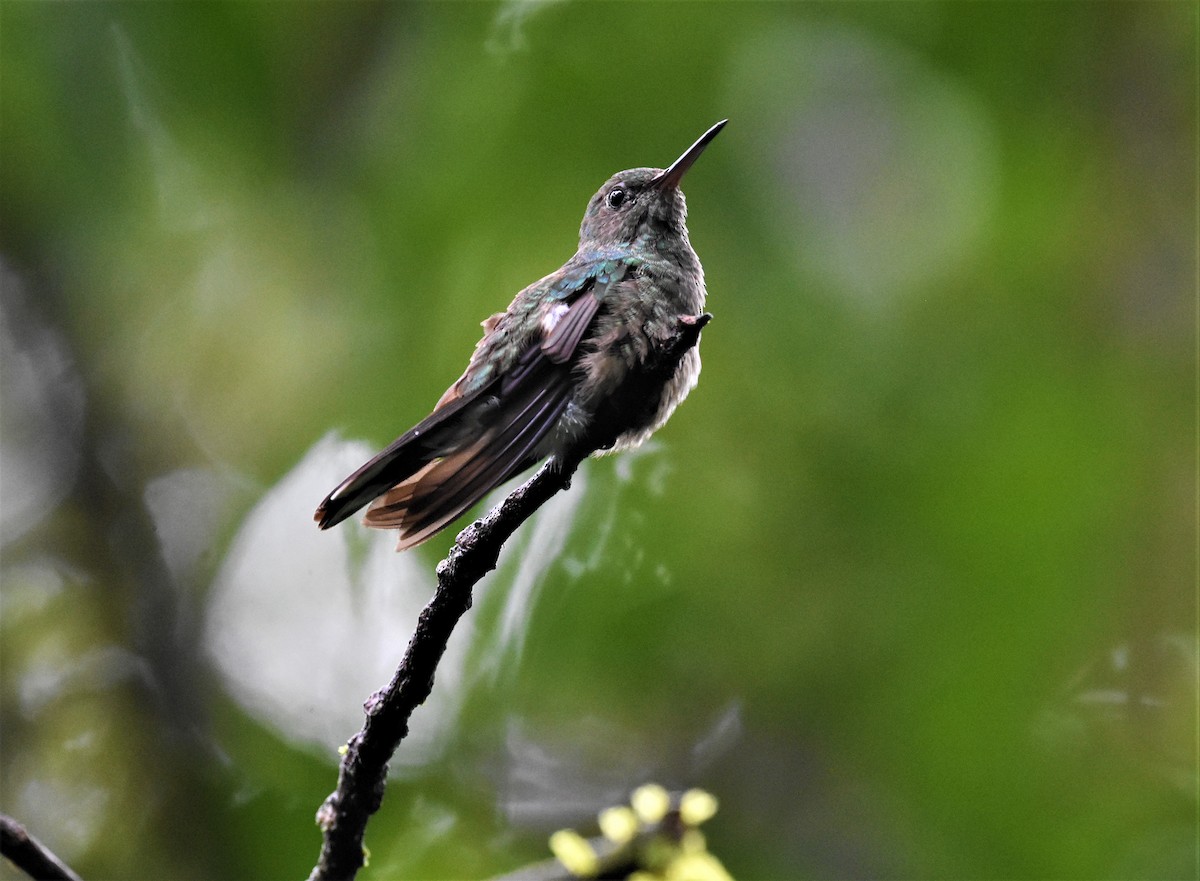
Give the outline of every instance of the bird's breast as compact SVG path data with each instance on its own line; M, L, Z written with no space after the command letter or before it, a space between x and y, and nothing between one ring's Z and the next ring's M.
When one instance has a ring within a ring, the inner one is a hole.
M572 399L555 433L554 449L561 449L584 438L613 450L637 446L662 425L699 380L700 358L696 347L686 352L674 374L667 381L652 376L646 368L677 331L679 316L699 314L704 304L703 276L666 261L648 261L624 281L609 288L575 367L576 384ZM543 315L546 322L558 320L552 308Z

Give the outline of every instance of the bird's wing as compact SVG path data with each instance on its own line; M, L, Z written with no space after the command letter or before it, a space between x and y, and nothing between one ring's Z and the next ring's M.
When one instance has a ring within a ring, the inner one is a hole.
M577 298L560 318L550 333L540 344L541 353L554 364L563 364L572 360L579 344L599 309L602 301L593 291L589 290Z
M387 490L372 503L363 521L370 527L400 529L399 549L416 546L459 517L489 491L535 462L534 450L565 410L571 391L570 366L555 364L531 347L526 363L518 366L519 378L504 378L496 384L502 387L487 395L487 425L479 436L452 452L426 463L420 470Z
M432 414L344 481L317 510L317 519L323 528L334 525L374 498L363 520L368 527L400 529L400 550L419 544L459 517L492 489L536 462L538 445L566 410L573 386L572 371L578 349L599 309L608 288L624 277L625 270L604 263L578 281L561 301L569 305L544 337L535 337L508 369L481 386L463 392L470 384L461 380L448 391Z
M575 298L568 310L558 321L541 345L543 353L555 363L565 363L573 359L578 346L611 289L625 278L630 268L627 262L619 260L608 260L594 263L575 293Z

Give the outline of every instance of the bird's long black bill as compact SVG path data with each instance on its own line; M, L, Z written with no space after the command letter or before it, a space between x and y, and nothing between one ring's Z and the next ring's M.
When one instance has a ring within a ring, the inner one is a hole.
M724 119L712 126L668 168L653 182L663 189L677 187L685 174L707 146L729 121Z

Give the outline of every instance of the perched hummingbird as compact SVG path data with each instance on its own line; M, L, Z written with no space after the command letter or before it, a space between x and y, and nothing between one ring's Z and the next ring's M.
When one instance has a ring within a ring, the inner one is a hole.
M701 313L706 293L702 267L689 242L681 178L727 122L723 120L710 128L667 169L637 168L614 174L589 201L581 226L578 251L563 267L520 291L506 310L483 321L484 332L463 375L444 393L431 414L343 481L318 507L314 516L321 529L334 526L370 502L364 521L368 527L399 529L399 551L420 544L454 521L492 489L543 458L635 447L661 426L697 382L701 364L696 346L687 350L672 378L647 381L641 370L677 330L680 320Z

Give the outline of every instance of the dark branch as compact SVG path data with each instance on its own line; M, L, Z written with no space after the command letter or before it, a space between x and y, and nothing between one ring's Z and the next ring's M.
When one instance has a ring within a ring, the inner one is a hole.
M577 466L592 450L583 450L564 459L553 458L484 517L460 532L448 557L438 565L436 593L423 610L391 684L365 701L366 719L363 728L350 739L342 758L336 790L327 797L316 816L324 838L319 859L308 881L349 881L363 865L363 839L367 821L380 808L386 784L387 765L400 742L407 734L410 715L431 693L435 671L456 623L472 604L472 587L495 566L503 544L524 521L557 492L568 488ZM646 377L671 377L685 353L696 344L711 315L705 313L699 316L681 316L678 330L654 361L647 365Z
M24 826L9 816L0 814L0 853L32 878L47 881L81 881L80 877L44 845L27 832Z

